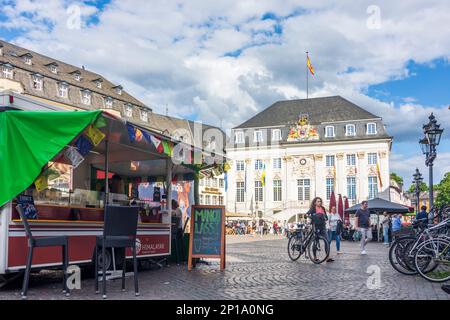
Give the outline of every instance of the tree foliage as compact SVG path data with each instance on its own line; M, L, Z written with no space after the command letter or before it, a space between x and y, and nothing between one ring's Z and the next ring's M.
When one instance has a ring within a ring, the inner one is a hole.
M390 175L390 179L394 180L397 184L402 185L403 185L403 178L398 175L394 172L393 171Z
M420 191L422 192L427 191L429 190L428 186L425 182L421 182L420 187ZM414 193L415 191L415 184L411 184L411 185L408 190L409 193Z
M436 189L438 192L435 202L435 203L438 207L443 205L447 205L450 204L450 172L447 172L444 176L444 177L441 181L436 187Z

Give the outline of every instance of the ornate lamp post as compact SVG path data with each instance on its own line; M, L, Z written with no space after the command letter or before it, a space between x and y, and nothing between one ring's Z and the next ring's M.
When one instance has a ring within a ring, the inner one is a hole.
M426 157L425 163L429 168L429 196L430 210L433 206L433 163L437 155L436 150L436 146L439 145L442 134L445 129L441 129L433 113L430 114L428 124L423 125L423 130L425 137L421 140L419 142L421 146L422 150Z
M420 208L419 201L420 203L420 186L423 180L422 174L420 173L418 168L416 168L416 170L414 174L413 175L414 179L413 183L415 183L415 187L416 203L416 213L418 213Z

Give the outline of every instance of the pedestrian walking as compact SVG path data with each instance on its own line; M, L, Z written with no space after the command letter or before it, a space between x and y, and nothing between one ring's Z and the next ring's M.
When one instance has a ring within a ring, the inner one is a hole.
M322 199L319 197L315 197L311 203L310 208L306 214L311 220L316 230L322 236L329 241L327 232L326 225L328 218L325 207L322 204ZM329 257L326 262L332 262L335 260ZM314 259L318 260L315 256Z
M332 207L329 216L328 225L329 223L328 233L328 237L330 244L330 252L331 250L331 243L334 239L336 243L336 250L337 254L341 254L340 247L340 240L343 227L343 225L342 220L340 216L336 211L336 207Z
M367 243L372 240L372 231L370 217L370 212L368 206L368 201L362 201L361 208L357 210L355 215L356 219L356 226L361 234L360 245L361 255L367 255L365 248Z
M402 215L400 214L396 214L398 215L395 215L392 221L392 233L394 238L396 238L400 236L401 230L401 225L402 227L401 221Z
M389 234L390 222L391 224L390 218L387 212L383 212L383 217L381 221L381 223L383 231L383 235L384 245L389 246L390 242L389 241Z
M264 227L264 220L262 219L259 220L258 232L260 233L260 237L262 238L263 237Z

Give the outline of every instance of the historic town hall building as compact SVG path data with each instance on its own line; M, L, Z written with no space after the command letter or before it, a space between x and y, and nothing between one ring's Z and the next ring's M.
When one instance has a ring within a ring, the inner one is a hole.
M227 149L227 157L233 161L227 179L227 210L231 212L245 213L274 218L280 221L294 219L296 214L305 213L308 209L313 198L319 195L327 205L333 190L336 194L348 197L350 205L360 201L378 196L389 186L389 157L392 139L387 133L380 117L372 114L351 102L339 96L277 102L232 130L232 137Z

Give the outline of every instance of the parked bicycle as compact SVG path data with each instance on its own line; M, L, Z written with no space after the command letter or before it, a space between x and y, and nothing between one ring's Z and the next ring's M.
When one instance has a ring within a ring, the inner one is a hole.
M293 262L299 259L301 255L305 254L305 257L310 259L314 264L319 264L327 260L329 256L330 250L328 239L319 234L319 232L315 229L314 225L309 225L299 224L298 229L292 232L288 242L288 253L289 257Z
M450 206L446 206L439 209L433 208L429 211L433 213L432 217L413 221L413 227L417 230L416 234L398 237L391 245L389 253L389 260L394 269L403 274L407 275L424 274L428 274L435 271L440 265L433 262L433 255L437 255L440 248L446 247L442 241L439 245L434 242L427 242L428 241L437 241L434 239L441 239L449 236L449 220ZM417 259L415 257L420 247L422 250ZM436 224L428 224L429 221L441 221ZM434 245L434 251L429 249ZM425 243L428 245L423 247Z

